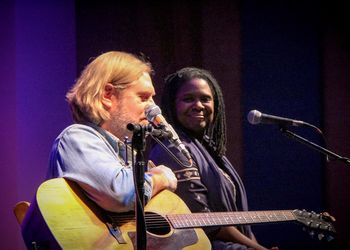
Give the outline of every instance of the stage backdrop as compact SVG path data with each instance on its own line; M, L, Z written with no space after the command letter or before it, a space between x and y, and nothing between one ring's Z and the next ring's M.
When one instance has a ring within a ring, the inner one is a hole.
M156 72L154 79L158 96L161 96L163 79L168 74L184 66L204 67L215 75L223 89L228 121L228 157L237 168L245 183L251 210L304 208L318 212L327 210L337 217L338 246L347 244L349 217L345 214L350 208L349 195L350 167L340 163L325 163L325 158L304 145L282 135L276 126L247 124L246 115L250 110L257 109L263 112L303 120L323 129L328 147L341 155L350 156L347 130L350 124L349 96L349 35L344 24L348 19L343 7L336 0L331 6L310 0L303 4L292 1L271 1L267 3L259 1L181 1L120 3L115 1L98 2L65 0L55 1L33 1L18 0L0 2L1 62L1 104L5 113L1 123L1 166L3 175L1 183L2 202L0 211L3 219L0 228L3 249L24 249L12 210L13 205L20 200L31 200L45 176L51 144L60 131L72 121L64 96L83 68L93 57L110 50L122 50L134 53L144 52L150 58ZM253 228L259 241L269 247L276 245L283 249L326 249L331 247L313 240L296 224L257 225ZM310 128L292 128L294 132L323 145L322 137Z
M0 100L3 113L1 121L1 165L1 204L0 208L2 221L0 227L1 249L25 249L20 233L20 229L12 212L15 203L21 200L32 200L39 185L45 178L50 149L53 141L62 128L71 122L69 111L64 98L66 92L76 77L75 9L74 2L68 0L58 1L34 1L16 0L16 1L0 1L1 55L1 82L0 87L2 96Z

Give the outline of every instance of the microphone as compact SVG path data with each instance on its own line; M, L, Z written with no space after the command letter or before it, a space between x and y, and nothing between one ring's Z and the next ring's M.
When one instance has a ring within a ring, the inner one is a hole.
M172 134L169 132L162 129L157 129L152 126L152 124L143 125L132 123L128 123L127 126L128 131L139 132L143 130L149 134L158 138L171 138Z
M167 138L169 139L170 143L174 145L191 163L193 161L192 160L189 152L185 146L180 140L178 135L170 124L168 124L166 120L161 113L161 109L155 104L153 104L146 107L145 114L148 121L161 128L166 131L166 134L168 134Z
M257 110L251 110L248 114L247 118L248 118L249 123L254 124L252 125L261 124L275 124L283 127L290 126L296 126L296 127L300 126L304 126L304 125L308 126L311 125L307 123L299 120L297 120L270 115L262 113Z

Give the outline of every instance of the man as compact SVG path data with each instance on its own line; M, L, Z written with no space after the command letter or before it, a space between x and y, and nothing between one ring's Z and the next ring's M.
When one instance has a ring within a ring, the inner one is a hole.
M84 70L75 84L66 96L76 123L66 128L57 138L51 151L48 178L62 177L74 181L84 190L88 197L105 210L119 212L133 210L135 194L132 169L126 165L124 159L126 147L122 141L125 135L131 138L132 134L126 127L128 123L147 124L147 120L144 113L145 107L152 103L155 92L150 75L152 70L151 65L130 54L124 52L112 51L101 55L92 61ZM153 168L145 174L145 195L147 200L164 189L176 190L177 181L171 170L163 165Z

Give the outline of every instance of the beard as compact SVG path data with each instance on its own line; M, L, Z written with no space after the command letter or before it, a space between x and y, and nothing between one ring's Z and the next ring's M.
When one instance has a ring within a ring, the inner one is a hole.
M132 138L133 132L127 129L127 124L131 122L132 122L130 117L127 113L123 107L122 107L118 110L116 110L110 114L111 116L110 128L110 132L120 139L121 140L123 140L126 135L129 139Z

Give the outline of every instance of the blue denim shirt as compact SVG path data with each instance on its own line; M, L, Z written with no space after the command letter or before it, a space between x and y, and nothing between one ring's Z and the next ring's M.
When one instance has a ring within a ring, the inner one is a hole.
M127 166L124 161L125 150L125 146L118 138L107 132L110 137L115 141L116 148L113 148L111 144L97 131L93 128L89 126L81 124L73 124L65 129L55 140L50 156L49 167L47 178L63 177L76 182L84 190L88 197L98 204L102 208L109 211L122 212L134 210L135 193L132 168ZM145 173L145 196L146 200L150 200L152 193L152 184L151 177Z

